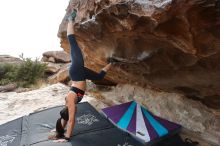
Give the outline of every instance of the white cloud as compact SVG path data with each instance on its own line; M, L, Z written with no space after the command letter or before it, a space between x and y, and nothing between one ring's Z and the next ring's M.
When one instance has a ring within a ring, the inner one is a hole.
M0 26L0 54L8 54L14 56L18 56L23 52L25 57L41 57L42 53L48 50L61 50L59 40L57 36L58 29L62 19L64 16L66 7L67 7L69 0L0 0L0 17L1 21Z

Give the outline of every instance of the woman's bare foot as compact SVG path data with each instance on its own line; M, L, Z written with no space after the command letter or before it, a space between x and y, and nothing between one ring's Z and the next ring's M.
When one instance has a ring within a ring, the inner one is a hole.
M69 15L65 16L65 19L69 21L75 21L75 19L77 15L77 10L75 9L73 9Z

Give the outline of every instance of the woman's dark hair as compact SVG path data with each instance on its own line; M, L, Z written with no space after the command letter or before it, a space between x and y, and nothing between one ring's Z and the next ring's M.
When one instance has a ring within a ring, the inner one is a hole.
M57 134L56 137L59 138L64 137L64 129L62 125L61 120L63 118L59 118L56 123L56 130Z
M60 112L60 115L63 120L68 121L69 119L69 117L68 108L67 107L63 108Z

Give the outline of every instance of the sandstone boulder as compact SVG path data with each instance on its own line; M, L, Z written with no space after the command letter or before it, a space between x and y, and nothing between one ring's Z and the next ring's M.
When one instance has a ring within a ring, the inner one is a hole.
M7 92L15 90L17 88L17 84L13 83L8 84L3 86L0 86L0 92Z
M68 67L69 69L69 64L65 64L67 65L62 66L58 72L53 75L49 77L48 76L48 80L50 84L54 84L59 82L63 82L69 79L69 71Z
M72 8L78 8L78 13L76 19L75 30L77 41L82 50L85 57L85 65L97 71L106 64L106 58L112 56L121 61L107 75L109 79L116 83L128 83L143 86L143 87L150 86L157 89L161 89L167 91L184 93L189 98L195 98L213 100L212 96L220 98L220 63L219 65L220 57L220 2L217 0L153 0L154 1L134 0L70 0L70 4L67 8L66 15L70 13ZM61 41L61 46L66 52L70 52L68 41L66 37L66 29L67 23L64 19L60 26L58 34Z
M46 62L48 61L52 62L61 63L66 63L70 62L70 58L69 54L64 51L48 51L44 53L43 52L43 56L42 60Z
M49 57L48 59L48 63L49 62L55 63L56 61L54 57Z
M60 63L44 62L45 63L47 64L46 72L49 73L53 74L54 73L58 72L60 69L64 64Z
M5 63L10 64L21 64L23 62L20 58L9 56L11 55L0 55L0 65L3 64L7 64Z

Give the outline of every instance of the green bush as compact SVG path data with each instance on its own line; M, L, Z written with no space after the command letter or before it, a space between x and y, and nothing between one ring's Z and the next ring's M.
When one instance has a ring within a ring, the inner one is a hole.
M27 87L36 83L38 79L40 79L44 77L45 70L46 68L46 64L43 64L36 59L35 61L30 60L32 59L26 58L22 58L24 62L19 65L16 66L11 64L6 64L0 65L0 85L4 85L10 83L17 83L19 87L20 86L23 87Z
M4 65L0 65L0 85L4 85L15 81L16 79L16 74L18 66L17 68L15 65L9 64L2 64Z

